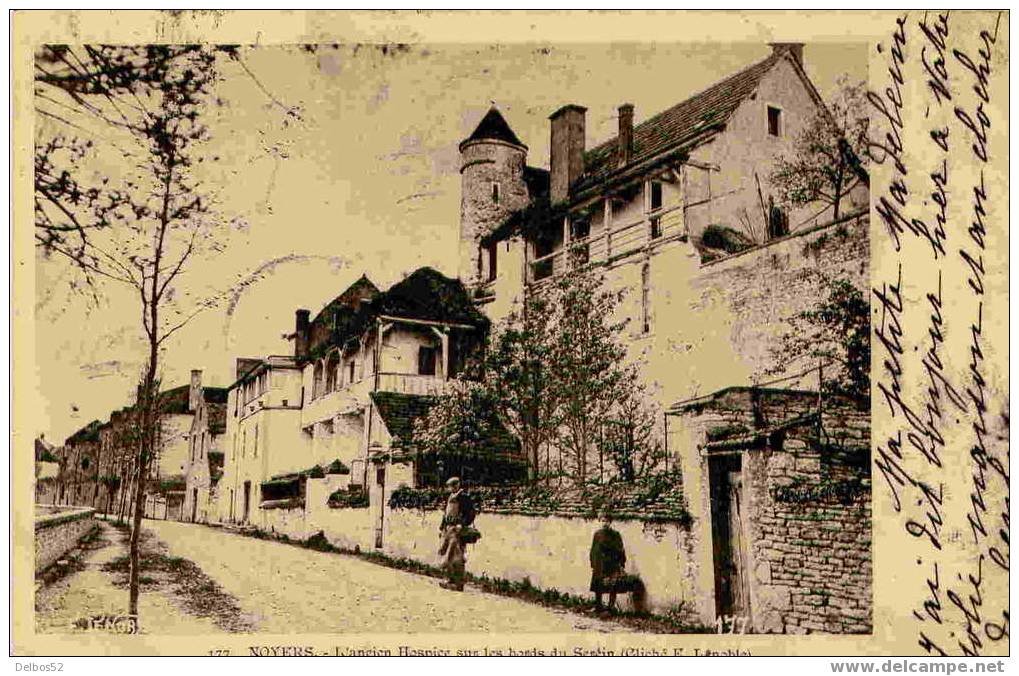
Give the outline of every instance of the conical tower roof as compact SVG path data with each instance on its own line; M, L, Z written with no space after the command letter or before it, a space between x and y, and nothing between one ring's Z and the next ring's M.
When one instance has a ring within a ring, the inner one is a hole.
M471 135L461 143L461 146L472 141L485 140L496 140L527 148L512 130L498 109L493 106L486 114Z

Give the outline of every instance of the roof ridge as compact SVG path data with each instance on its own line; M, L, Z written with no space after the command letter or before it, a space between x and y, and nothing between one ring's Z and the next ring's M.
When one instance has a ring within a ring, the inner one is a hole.
M776 62L787 53L783 51L775 52L760 60L750 64L735 72L693 93L676 103L662 110L634 126L634 135L642 128L656 121L685 104L730 81L745 75L751 70L762 67L768 62ZM605 141L584 152L585 156L618 143L618 133Z

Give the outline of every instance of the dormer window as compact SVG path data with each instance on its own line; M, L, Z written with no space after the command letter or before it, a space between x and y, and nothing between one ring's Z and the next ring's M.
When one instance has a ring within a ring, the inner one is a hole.
M767 109L768 132L770 136L778 137L782 137L782 112L780 108L772 106L768 106Z

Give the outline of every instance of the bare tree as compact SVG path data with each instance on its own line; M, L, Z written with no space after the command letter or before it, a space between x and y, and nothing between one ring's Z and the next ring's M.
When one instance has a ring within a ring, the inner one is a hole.
M97 299L100 283L112 283L129 289L134 296L147 351L135 409L138 434L137 456L133 466L133 524L130 543L129 613L138 614L139 572L138 543L148 469L158 444L160 355L168 340L211 302L194 298L179 282L201 251L217 248L211 236L220 220L213 208L213 193L203 181L201 167L208 157L205 113L215 104L214 89L223 49L196 45L127 47L49 45L36 54L35 97L37 115L51 124L41 124L35 147L35 238L45 254L65 257L81 276L79 285Z
M840 217L842 201L857 184L867 179L865 165L869 117L864 84L849 84L843 79L839 90L826 107L819 109L796 140L792 153L777 160L771 179L779 194L779 200L785 204L802 205L819 202L832 207L834 221Z

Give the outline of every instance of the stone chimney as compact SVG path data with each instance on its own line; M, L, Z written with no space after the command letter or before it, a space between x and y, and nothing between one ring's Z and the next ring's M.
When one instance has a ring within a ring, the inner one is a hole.
M586 108L572 103L561 108L551 115L550 187L551 199L554 204L568 199L570 186L580 177L584 170L585 132L585 120Z
M196 412L199 406L202 398L202 370L191 370L191 376L189 394L189 400L188 407L190 412Z
M625 103L618 107L618 140L619 146L618 151L619 167L625 166L632 160L633 150L633 122L634 108L633 104Z
M309 347L310 331L310 311L306 309L298 309L295 314L294 354L295 357L299 359L303 358L307 355Z
M804 66L803 53L804 43L790 42L775 42L768 45L773 49L773 53L777 53L785 51L790 53L801 68Z

